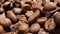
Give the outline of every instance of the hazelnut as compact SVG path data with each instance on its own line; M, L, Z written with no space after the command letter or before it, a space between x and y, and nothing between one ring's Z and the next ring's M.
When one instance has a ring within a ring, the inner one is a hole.
M44 6L43 10L50 11L55 10L57 6L56 5L55 3L51 2L47 3L44 5Z
M15 22L17 21L17 18L15 14L14 14L12 10L8 11L7 12L7 17L11 19Z
M30 28L30 32L35 33L33 32L38 32L40 29L40 25L37 23L33 23L35 24L32 24Z
M54 29L55 27L56 26L53 18L48 19L45 23L45 29L49 31Z
M0 18L0 24L4 26L5 27L10 26L12 23L10 19L3 17L5 18Z

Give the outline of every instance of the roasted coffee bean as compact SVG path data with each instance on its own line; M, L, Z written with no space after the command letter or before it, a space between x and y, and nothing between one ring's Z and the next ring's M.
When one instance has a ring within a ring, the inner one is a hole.
M55 23L60 24L60 20L59 22L60 18L60 12L56 12L52 17L54 18Z
M20 2L20 0L15 0L15 2Z
M47 20L45 24L45 29L49 31L54 29L56 25L53 18L51 18Z
M23 31L23 33L28 33L29 32L28 28L29 30L29 25L22 21L18 21L19 27L18 25L18 30L21 31Z
M8 27L12 24L12 23L10 19L3 17L4 18L0 18L0 24L4 26L5 27L9 26Z
M39 24L37 23L33 23L35 24L32 24L30 28L30 32L35 33L33 32L38 32L40 29L41 28Z
M60 0L55 1L57 2L57 6L60 7Z
M42 18L38 18L37 21L37 22L41 24L47 21L47 17L40 17Z
M23 8L24 11L27 11L32 9L32 7L28 4L24 4L22 8Z
M18 27L18 23L15 24L10 26L11 31L13 32L17 31Z
M51 2L47 3L44 5L44 6L43 10L47 11L51 11L56 9L56 7L57 7L55 3Z
M32 33L26 33L29 34L34 34Z
M28 5L32 6L32 0L24 0L22 1L26 4L30 4Z
M15 14L20 14L22 9L18 8L14 8L13 11Z
M34 8L41 10L42 12L43 8L41 5L41 3L33 3L32 6L32 8L36 9Z
M3 34L12 34L12 32L8 32L6 33L0 33Z
M4 29L2 25L0 25L0 33L3 33L4 31Z
M42 6L46 5L45 4L50 2L50 0L41 0L42 2Z
M19 21L23 21L27 23L28 23L27 18L26 19L25 15L17 15L17 17Z
M53 31L54 32L56 32L58 31L56 30L60 28L60 26L59 28L60 24L59 21L60 23L59 19L60 21L60 13L59 15L60 11L60 0L0 0L0 34L53 34ZM58 34L60 34L60 33L59 33L56 34ZM56 33L54 33L54 34L55 34Z
M10 2L14 2L14 0L7 0Z
M4 9L2 8L0 8L0 13L3 13L4 11Z
M21 6L23 7L25 3L22 1L20 1Z
M24 14L28 17L31 17L29 16L33 15L33 11L28 11Z
M15 32L7 32L5 33L0 33L3 34L18 34Z
M42 27L38 33L39 34L48 34L50 33L46 32Z
M27 2L32 2L32 0L21 0L26 3Z
M13 9L14 5L14 3L10 2L5 2L3 5L4 10L8 10Z
M4 2L6 0L0 0L0 2Z
M33 20L39 16L40 16L40 11L38 10L36 10L28 19L29 22Z
M15 22L17 21L17 18L15 14L14 14L12 10L8 11L7 12L7 17L11 19Z

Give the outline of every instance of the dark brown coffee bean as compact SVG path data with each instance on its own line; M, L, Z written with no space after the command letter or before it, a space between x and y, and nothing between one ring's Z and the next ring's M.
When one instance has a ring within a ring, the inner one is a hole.
M60 8L60 0L56 0L58 8L59 6Z
M24 4L22 8L23 8L24 11L27 11L32 9L32 7L28 4Z
M14 0L7 0L10 2L14 2Z
M53 12L51 11L45 11L44 13L46 14L44 16L48 18L51 17L51 16Z
M3 5L4 10L8 10L13 9L14 6L13 2L5 2Z
M51 2L45 4L43 9L47 11L51 11L56 9L56 7L57 7L55 3Z
M41 0L42 2L42 6L46 5L45 4L50 2L50 0Z
M16 2L20 2L20 0L13 0Z
M56 12L52 17L54 18L55 22L55 23L60 24L60 12Z

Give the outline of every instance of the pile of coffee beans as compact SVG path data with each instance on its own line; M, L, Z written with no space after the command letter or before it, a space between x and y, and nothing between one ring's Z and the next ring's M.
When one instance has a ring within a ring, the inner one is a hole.
M60 0L0 0L0 34L60 34Z

